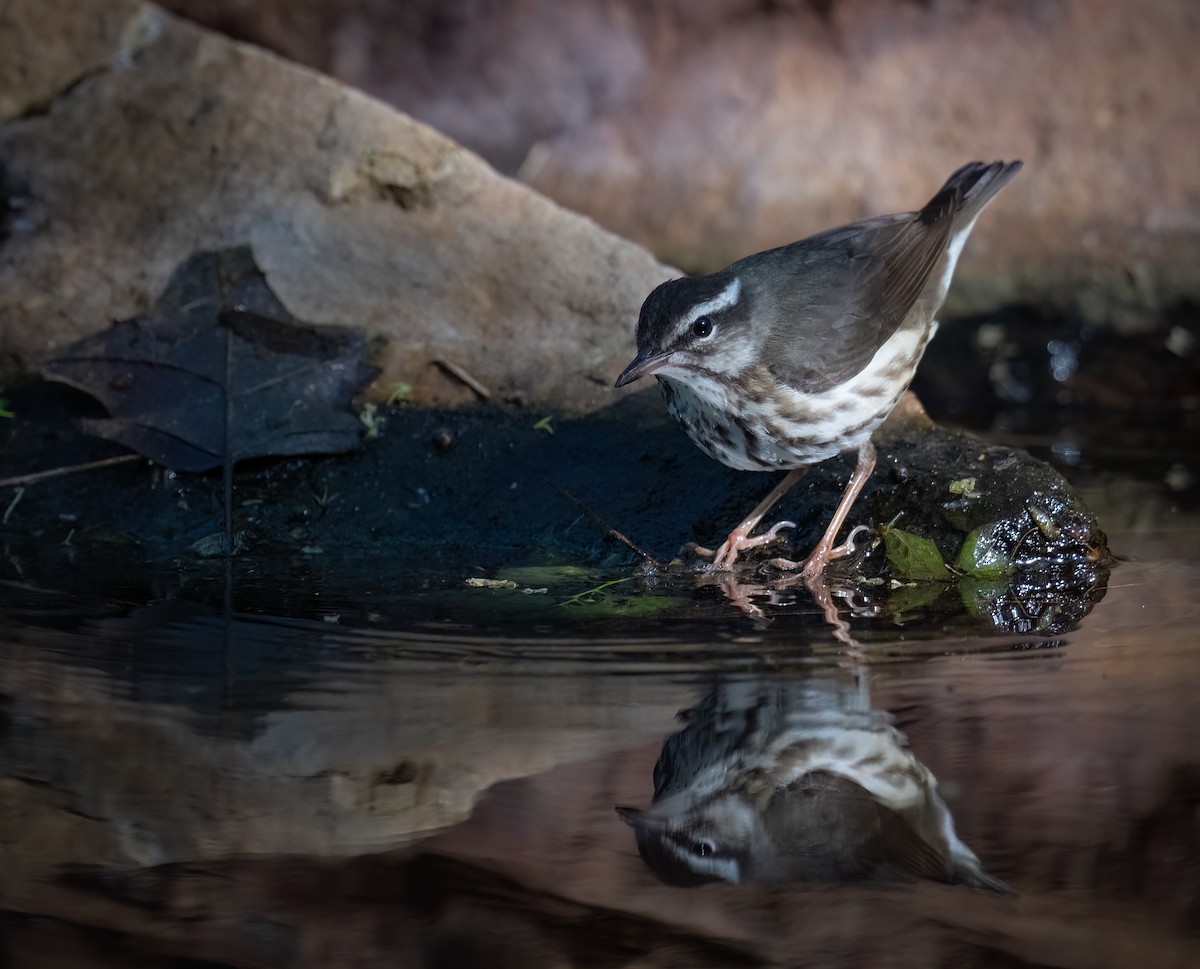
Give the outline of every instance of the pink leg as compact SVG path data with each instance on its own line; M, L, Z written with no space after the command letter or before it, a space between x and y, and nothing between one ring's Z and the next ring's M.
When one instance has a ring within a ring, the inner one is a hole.
M852 540L841 546L835 547L836 537L855 501L873 472L876 464L876 453L873 445L869 439L859 448L857 464L828 527L818 544L803 564L803 574L807 579L821 574L829 561L850 554L854 548ZM773 564L786 568L798 568L800 564L776 559Z
M728 570L737 559L739 552L764 545L775 540L780 529L787 527L794 528L794 523L786 521L779 522L762 535L751 538L750 533L767 513L800 479L807 472L808 468L801 468L790 471L775 487L729 535L721 546L716 551L696 546L695 551L701 555L714 558L714 567Z

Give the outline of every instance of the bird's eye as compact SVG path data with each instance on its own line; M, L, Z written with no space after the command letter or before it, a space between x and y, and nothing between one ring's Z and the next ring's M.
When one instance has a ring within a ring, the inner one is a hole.
M691 845L692 850L698 857L707 857L713 854L714 848L711 842L700 840L694 840Z
M691 329L694 336L698 338L706 338L713 332L713 325L711 319L706 316L701 316L692 323Z

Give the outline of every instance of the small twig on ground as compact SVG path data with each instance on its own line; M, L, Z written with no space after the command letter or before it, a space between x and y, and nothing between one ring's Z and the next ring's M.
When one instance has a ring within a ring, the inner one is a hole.
M604 534L612 537L619 541L641 558L645 562L660 570L666 567L637 544L613 527L597 512L569 491L554 483L555 489L562 495L578 507L589 520Z
M18 486L15 494L12 500L9 504L3 516L0 520L0 524L7 524L13 511L25 493L25 488L22 486Z
M584 604L591 604L597 601L594 596L610 587L630 581L635 577L628 576L623 578L608 581L570 597L558 604L562 606Z
M458 364L444 360L435 360L434 363L442 369L463 383L485 401L491 399L492 394L483 384Z
M0 487L18 487L72 474L95 470L145 459L137 454L127 454L76 465L59 467L39 472L0 479Z

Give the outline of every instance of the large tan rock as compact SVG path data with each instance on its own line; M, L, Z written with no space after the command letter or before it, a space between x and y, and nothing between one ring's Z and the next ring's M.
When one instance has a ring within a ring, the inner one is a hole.
M1200 298L1200 125L1198 121L1200 6L1192 0L977 3L972 0L846 0L757 3L729 0L650 4L633 0L509 0L485 4L423 0L387 7L361 0L320 4L321 17L283 17L292 0L166 0L172 7L237 30L378 94L504 166L511 165L536 189L687 268L708 268L853 218L920 205L952 169L972 158L1024 158L1028 167L983 220L965 252L948 310L984 310L1006 301L1050 302L1095 321L1135 328L1175 300Z
M275 291L298 319L356 327L388 339L381 390L398 381L412 384L422 401L454 403L474 394L433 362L441 360L464 370L495 395L583 410L609 399L611 381L631 355L637 310L647 291L671 273L644 251L496 173L475 154L367 96L254 47L231 42L154 8L125 0L13 0L3 14L20 29L0 32L0 144L10 211L0 245L0 353L12 364L29 368L67 343L149 306L177 264L195 251L249 243Z

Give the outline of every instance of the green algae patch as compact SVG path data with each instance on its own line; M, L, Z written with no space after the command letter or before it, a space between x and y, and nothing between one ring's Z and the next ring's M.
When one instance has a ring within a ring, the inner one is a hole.
M502 570L492 579L467 579L466 587L486 590L494 595L488 605L499 614L553 614L553 618L574 621L589 621L610 618L628 618L649 617L684 609L689 599L680 595L646 590L637 576L606 577L592 569L567 563L553 563L518 567Z
M595 569L576 564L564 562L557 562L550 564L521 566L502 569L497 574L498 579L510 581L521 587L548 587L552 589L568 583L576 584L587 581L596 575Z

